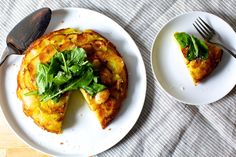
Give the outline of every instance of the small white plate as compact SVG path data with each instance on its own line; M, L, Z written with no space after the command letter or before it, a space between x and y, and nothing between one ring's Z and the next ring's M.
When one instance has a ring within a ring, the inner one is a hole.
M202 38L195 29L192 24L196 19L197 17L201 17L203 19L215 29L219 34L225 46L236 52L236 35L232 28L225 21L218 17L212 14L204 12L200 12L196 11L181 15L169 21L160 31L157 35L152 47L151 56L151 60L152 68L156 78L159 82L161 86L167 93L175 98L180 101L184 103L195 105L199 105L211 103L216 101L220 99L230 92L236 83L236 60L232 57L226 52L223 53L222 59L217 68L201 83L196 86L194 84L186 66L181 52L173 36L174 32L186 32L194 35L199 38Z
M18 136L25 141L28 145L45 153L57 156L91 156L97 154L106 150L118 143L132 128L140 115L144 103L146 92L146 74L144 64L139 50L135 43L125 30L115 22L109 18L97 12L85 9L77 8L68 8L53 11L51 21L49 26L47 32L69 27L81 29L93 29L107 38L114 44L122 56L127 66L129 82L128 93L126 100L123 103L119 113L111 124L107 128L103 130L100 125L94 114L90 109L79 92L74 92L70 100L63 125L63 133L59 135L47 132L41 129L35 124L31 118L25 116L22 109L22 102L17 99L16 94L17 80L16 78L23 56L11 56L0 69L0 102L2 110L9 124Z

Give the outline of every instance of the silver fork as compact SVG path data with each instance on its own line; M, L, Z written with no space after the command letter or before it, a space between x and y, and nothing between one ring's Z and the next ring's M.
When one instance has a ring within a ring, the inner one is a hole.
M234 57L236 60L236 54L235 54L230 50L227 48L222 44L221 43L219 39L219 36L213 28L203 20L199 17L198 17L194 23L193 24L193 25L199 33L206 41L210 43L215 44L221 47Z

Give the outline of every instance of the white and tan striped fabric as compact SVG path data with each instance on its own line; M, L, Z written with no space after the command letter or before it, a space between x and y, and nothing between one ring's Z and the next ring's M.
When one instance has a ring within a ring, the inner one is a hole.
M97 11L106 15L114 20L119 24L130 34L137 44L142 54L143 59L145 63L147 74L147 94L143 110L136 124L126 137L113 147L97 156L118 157L128 156L141 157L157 156L164 157L168 156L179 157L230 157L236 156L236 87L224 98L214 103L199 107L191 106L180 103L174 100L170 97L162 90L152 74L150 62L150 52L151 46L156 34L164 24L172 18L183 13L196 10L205 11L215 14L225 20L236 30L236 1L232 0L211 0L207 1L187 0L171 0L167 1L157 0L117 0L113 1L105 0L85 0L81 1L77 0L1 0L0 5L0 49L4 51L5 45L5 39L7 34L17 22L34 10L46 6L52 9L67 7L78 7L91 9Z

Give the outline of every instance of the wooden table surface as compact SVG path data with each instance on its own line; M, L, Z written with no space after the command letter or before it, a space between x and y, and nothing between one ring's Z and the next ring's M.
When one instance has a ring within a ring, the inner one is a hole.
M35 150L34 150L25 144L20 138L16 136L12 129L9 127L1 110L0 108L0 157L48 157L48 155L42 154L42 153Z

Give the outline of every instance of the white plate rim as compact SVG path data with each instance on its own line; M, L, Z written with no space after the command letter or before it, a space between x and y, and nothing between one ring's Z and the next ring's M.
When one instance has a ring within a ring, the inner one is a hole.
M235 87L236 83L229 88L227 92L223 95L217 99L213 100L215 101L210 101L202 103L196 103L184 100L181 99L174 96L169 92L165 89L159 80L157 74L156 74L153 62L154 62L153 56L154 54L155 45L158 37L161 32L166 26L167 25L176 19L180 18L181 16L185 16L191 14L206 14L206 15L215 17L223 21L226 25L230 27L229 29L234 32L234 36L236 36L236 34L233 29L225 20L218 16L214 14L204 11L191 11L183 13L182 13L174 17L170 18L167 22L163 24L157 32L152 42L151 48L151 52L150 57L152 73L154 76L160 87L167 95L175 100L188 105L194 105L199 106L209 104L217 101L221 99L225 96ZM199 34L198 31L197 34ZM225 55L224 53L223 55ZM226 55L228 55L227 53ZM232 57L231 58L232 60Z
M109 17L96 11L84 8L71 7L67 7L65 8L61 8L53 10L52 12L58 12L66 10L67 11L75 10L79 11L80 10L85 11L92 12L100 16L104 16L115 23L116 23L117 27L119 27L123 30L136 46L138 53L137 55L139 59L139 62L142 66L142 72L143 78L142 76L143 82L143 94L141 97L141 101L138 103L140 104L139 109L137 113L136 117L133 118L133 124L129 126L130 127L125 130L127 130L126 133L121 136L120 136L119 140L113 141L109 147L106 147L106 148L92 154L87 154L90 155L95 155L105 151L109 149L122 140L129 132L133 127L137 121L141 113L144 103L146 96L147 81L146 80L146 71L144 63L140 52L137 45L131 37L119 24ZM3 107L2 103L0 104L1 110L2 114L3 112L4 117L6 120L8 125L19 138L26 144L30 147L43 153L50 155L63 156L67 154L63 154L60 155L56 154L52 154L51 152L43 150L39 147L36 147L33 142L30 141L30 139L25 138L23 134L22 136L22 133L16 132L16 130L15 126L12 125L16 124L8 119L10 118L7 118L7 113L6 109L8 108ZM76 154L75 156L77 156L81 154ZM3 97L1 94L0 97ZM70 156L74 156L74 155L70 155Z

